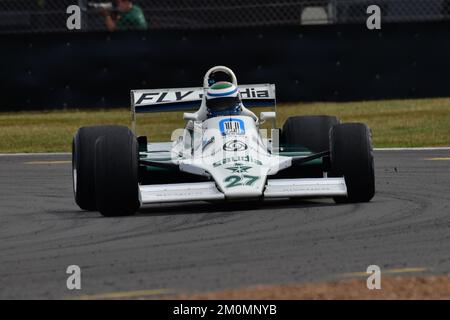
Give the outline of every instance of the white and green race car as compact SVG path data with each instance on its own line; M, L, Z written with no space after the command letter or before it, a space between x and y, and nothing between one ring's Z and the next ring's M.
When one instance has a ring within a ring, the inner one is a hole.
M299 198L332 197L337 203L370 201L375 194L374 165L370 129L363 123L341 123L335 116L294 116L287 119L281 129L275 127L276 111L275 88L274 84L238 85L235 74L227 67L217 66L206 72L203 87L195 88L140 90L131 90L132 110L132 129L122 126L93 126L80 128L74 136L72 158L74 195L76 203L83 210L99 211L104 216L132 215L143 205L167 202L261 200L269 198ZM198 110L193 113L184 113L186 127L173 131L171 142L150 142L146 136L136 137L136 116L141 113L169 111ZM262 112L258 118L250 109L259 106L271 106L273 111ZM262 131L261 127L264 122L271 123L271 129Z

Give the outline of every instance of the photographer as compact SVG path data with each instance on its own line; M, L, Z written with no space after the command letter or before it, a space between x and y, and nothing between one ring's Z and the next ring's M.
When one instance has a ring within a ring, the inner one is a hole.
M133 4L131 0L117 0L115 1L117 12L118 13L113 15L111 11L106 9L101 9L101 14L105 19L105 25L109 31L136 30L147 30L147 22L145 18L144 14L142 10L139 6Z

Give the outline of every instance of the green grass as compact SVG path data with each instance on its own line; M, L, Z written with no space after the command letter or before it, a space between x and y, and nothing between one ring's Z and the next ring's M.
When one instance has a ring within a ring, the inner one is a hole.
M354 121L367 123L372 129L375 147L410 147L433 146L450 146L450 98L431 99L378 101L343 103L308 103L282 104L278 105L278 114L277 125L280 126L288 116L297 115L326 114L339 116L345 122ZM17 152L37 152L70 151L72 136L79 127L88 125L111 124L130 125L130 113L128 109L97 110L65 110L59 111L0 113L0 153ZM183 127L182 113L168 113L138 115L138 134L149 135L151 141L169 141L171 132L175 129Z

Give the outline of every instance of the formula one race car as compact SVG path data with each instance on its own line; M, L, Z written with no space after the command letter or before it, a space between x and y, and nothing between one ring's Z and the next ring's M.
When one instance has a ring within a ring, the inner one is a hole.
M131 91L132 109L132 129L121 126L96 126L79 128L73 140L73 183L75 199L81 209L98 211L105 216L133 215L142 205L167 202L260 200L270 198L331 197L338 203L368 202L374 195L374 164L370 129L363 123L341 123L335 116L297 116L288 118L281 129L275 127L276 112L275 86L271 84L249 85L238 85L235 74L228 67L218 66L209 70L204 77L203 87L197 88L138 90ZM198 110L194 113L184 113L186 127L174 131L171 142L157 142L149 143L146 136L135 137L136 114L174 110ZM271 106L273 111L261 113L259 118L248 107ZM272 122L272 129L263 131L259 126L268 121Z

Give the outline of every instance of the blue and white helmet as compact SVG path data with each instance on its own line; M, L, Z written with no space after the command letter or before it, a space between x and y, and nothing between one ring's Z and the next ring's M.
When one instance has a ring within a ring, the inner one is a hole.
M242 110L240 94L238 88L233 84L229 82L221 81L223 82L217 82L212 85L207 89L206 94L206 105L208 113L208 118L219 116L236 115L240 114Z

